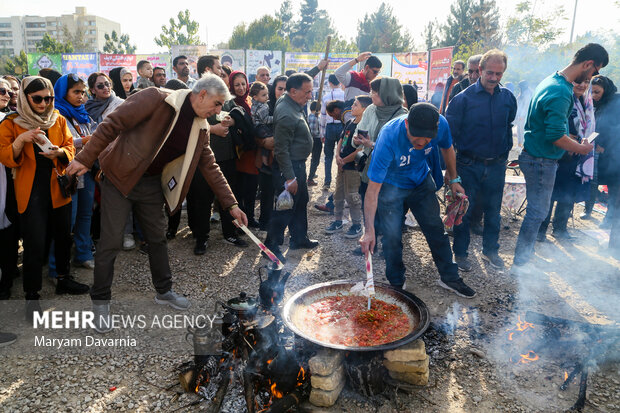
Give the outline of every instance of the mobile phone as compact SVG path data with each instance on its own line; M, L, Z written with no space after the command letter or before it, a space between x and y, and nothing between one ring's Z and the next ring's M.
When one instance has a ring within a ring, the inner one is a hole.
M591 143L596 139L596 137L600 134L596 132L592 132L592 133L588 138L587 136L587 140L590 144Z
M357 130L357 134L360 139L363 138L369 139L369 135L368 131L364 130Z
M57 146L52 144L45 134L39 134L38 133L37 138L44 141L45 142L41 143L38 141L35 142L39 147L43 153L49 153L58 148L57 147Z

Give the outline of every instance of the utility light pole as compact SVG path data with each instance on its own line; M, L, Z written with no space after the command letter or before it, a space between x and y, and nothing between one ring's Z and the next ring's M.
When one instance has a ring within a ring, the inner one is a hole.
M571 30L570 35L570 43L574 42L573 41L574 30L576 17L577 8L578 0L575 0L575 4L573 17Z

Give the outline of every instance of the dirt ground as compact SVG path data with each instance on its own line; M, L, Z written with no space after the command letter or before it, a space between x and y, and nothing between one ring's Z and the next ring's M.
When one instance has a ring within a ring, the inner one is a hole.
M533 341L541 338L544 332L537 326L527 338L510 344L507 337L528 309L548 315L615 327L620 323L620 262L607 256L597 241L583 234L581 229L595 229L603 216L596 213L590 222L577 219L583 208L577 205L570 231L579 238L573 243L559 243L550 236L548 243L537 243L535 263L540 272L530 277L513 277L507 270L499 273L481 260L481 237L473 236L469 252L475 268L461 276L478 293L471 301L461 298L437 286L438 275L422 233L412 228L403 235L405 264L407 269L407 288L428 304L432 324L424 337L431 360L429 385L408 392L391 388L383 395L367 399L346 388L331 409L304 409L319 412L517 412L558 412L570 408L577 399L579 375L566 391L559 391L565 374L587 351L559 351L555 338L537 352L539 360L525 364L510 359L516 354L527 354ZM175 384L178 365L191 359L191 346L187 343L186 352L167 352L164 346L159 353L79 354L67 349L43 355L32 351L31 337L25 334L14 345L0 350L0 410L6 412L202 411L208 407L208 401L189 407L196 398L194 394L176 394L182 390ZM206 256L193 256L193 241L184 214L179 235L168 244L176 291L186 295L195 305L212 306L215 301L235 297L241 290L255 296L258 291L258 268L265 263L254 246L242 249L223 243L218 225L213 228ZM311 284L340 279L359 280L365 278L363 258L351 255L357 240L348 240L342 234L326 235L323 230L333 218L313 208L314 203L323 203L329 193L314 186L308 211L310 234L322 243L316 250L289 251L286 267L292 274L287 286L287 296ZM618 347L617 342L590 369L585 412L620 412L620 393ZM154 292L150 280L147 257L136 250L121 253L116 262L116 276L113 287L114 298L122 302L152 300ZM510 267L522 215L513 220L503 214L499 253ZM386 282L384 261L377 257L374 263L376 280ZM13 303L22 306L21 280L16 278ZM77 279L88 283L92 282L92 271L75 269ZM49 299L54 296L53 283L46 279L42 296ZM87 307L90 303L88 297L69 297L65 299ZM2 322L2 331L17 331L22 325Z

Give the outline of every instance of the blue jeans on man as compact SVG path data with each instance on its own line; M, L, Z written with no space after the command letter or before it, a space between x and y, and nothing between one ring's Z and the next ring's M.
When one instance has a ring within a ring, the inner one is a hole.
M330 184L332 179L332 163L334 156L334 150L337 143L343 130L343 126L342 123L327 123L325 130L325 143L324 147L325 161L325 185Z
M440 211L435 192L436 187L430 173L420 185L412 189L403 189L384 182L379 193L377 213L380 217L380 224L383 237L382 245L386 262L386 277L392 286L401 287L405 281L405 267L403 261L402 226L405 200L412 211L428 243L432 256L441 278L445 282L456 281L460 279L457 266L453 261L450 243L440 216Z
M514 265L521 266L525 264L533 257L535 243L540 226L547 216L550 206L558 163L557 159L537 158L530 155L524 150L519 157L519 165L526 181L526 191L527 203L526 214L523 220L518 237L515 250Z
M484 215L483 246L483 255L496 254L499 248L499 236L501 224L500 214L505 180L506 161L504 157L494 161L485 162L457 154L457 171L462 180L462 185L470 202L469 208L460 225L454 227L454 237L453 248L455 256L467 257L470 240L470 224L472 216L478 202L482 202L482 211Z

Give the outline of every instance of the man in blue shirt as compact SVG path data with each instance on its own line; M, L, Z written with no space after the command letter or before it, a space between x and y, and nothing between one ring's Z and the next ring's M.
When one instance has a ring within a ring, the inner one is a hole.
M575 55L570 65L546 78L538 85L530 102L525 128L524 148L519 157L519 164L526 181L527 205L526 214L521 226L516 245L512 273L516 275L533 272L536 267L527 265L533 254L537 234L541 224L548 214L554 184L558 161L566 151L585 155L592 151L593 145L585 140L581 144L570 137L568 131L568 118L573 106L573 83L582 83L598 73L601 68L607 65L609 59L607 51L599 44L590 43L579 50Z
M427 241L434 261L440 275L439 285L469 299L475 296L475 292L465 284L458 274L458 268L452 259L452 250L440 216L439 204L435 195L436 186L430 174L426 158L431 154L432 149L431 140L436 139L447 166L447 176L456 178L449 181L452 191L456 193L465 193L456 174L455 155L447 122L434 106L428 103L418 103L411 106L409 114L390 121L382 129L377 140L368 172L369 181L364 203L365 225L365 232L360 242L363 254L367 254L373 250L376 242L374 225L376 212L380 215L383 238L383 249L386 262L386 277L390 284L398 288L403 288L405 281L405 269L402 257L402 222L405 201L412 211Z
M457 152L457 171L462 180L462 184L469 197L470 207L461 224L454 228L454 242L453 246L456 263L462 271L470 271L472 267L467 257L467 252L470 241L470 215L480 201L485 220L483 234L483 257L491 266L502 270L505 264L498 254L499 246L498 242L501 222L500 214L508 153L512 147L512 123L515 119L517 106L516 99L511 91L498 85L507 66L507 57L504 52L494 49L485 53L480 62L481 76L478 81L453 98L448 107L446 114Z

